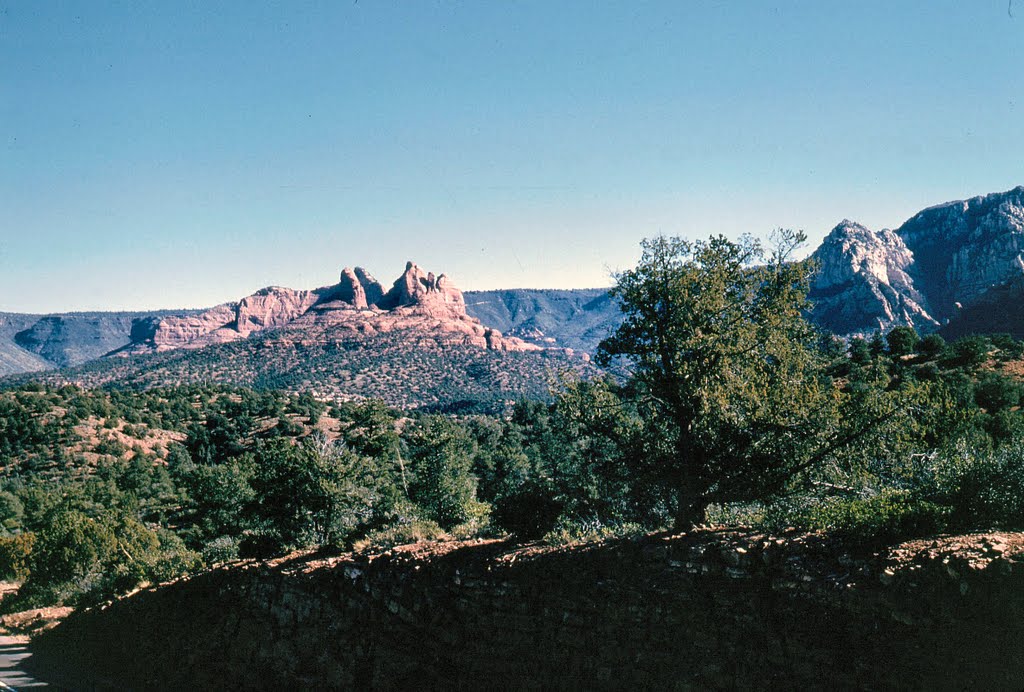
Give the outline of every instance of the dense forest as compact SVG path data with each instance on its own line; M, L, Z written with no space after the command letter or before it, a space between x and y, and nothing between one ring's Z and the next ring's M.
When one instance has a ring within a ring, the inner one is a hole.
M801 236L783 233L769 254L753 241L655 239L646 242L639 266L620 275L614 293L623 305L624 323L600 348L598 360L627 375L565 378L551 400L521 400L502 412L461 414L397 410L376 399L332 404L311 396L220 385L162 386L136 391L19 382L0 392L0 576L22 583L18 595L2 602L7 611L58 603L85 604L237 558L275 556L297 549L378 550L415 540L510 535L519 540L572 541L714 523L827 530L858 551L910 536L984 528L1024 528L1024 414L1021 409L1024 344L1005 336L970 336L948 344L937 334L921 338L908 326L845 342L815 331L803 318L811 266L788 258Z

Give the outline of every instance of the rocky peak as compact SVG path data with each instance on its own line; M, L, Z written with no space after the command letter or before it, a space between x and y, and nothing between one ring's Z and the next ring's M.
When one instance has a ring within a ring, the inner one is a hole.
M821 326L841 334L861 333L906 324L927 332L970 311L973 324L986 322L972 306L992 303L987 298L1024 279L1024 185L1011 190L937 205L919 212L894 231L872 231L847 219L837 225L813 255L820 267L809 295L816 304L811 316ZM1000 317L991 317L983 331L1001 331Z
M375 306L380 302L383 292L381 285L370 274L360 267L353 269L347 267L342 270L339 283L334 292L334 298L350 304L357 309L365 309Z
M425 272L413 262L408 261L403 275L396 280L392 288L384 295L378 305L383 309L394 309L400 307L411 307L422 313L437 316L451 315L456 316L466 316L465 304L461 291L453 285L445 274L436 275L432 272Z
M937 325L927 310L925 297L917 290L908 271L914 261L913 254L896 233L888 229L876 232L850 220L843 220L830 233L812 256L819 266L809 296L814 304L811 317L822 327L841 334L866 333L902 325L928 329Z
M819 264L819 270L815 278L814 287L820 291L845 285L859 276L869 276L881 283L904 289L912 289L912 280L905 271L913 262L913 256L900 237L887 228L876 233L855 222L843 219L829 234L814 254Z
M236 331L243 337L252 332L282 326L305 312L320 299L315 291L301 291L273 286L261 290L240 300L236 309Z
M373 306L378 304L383 297L384 293L383 288L379 281L361 267L356 266L354 270L354 274L365 293L368 305Z
M364 288L355 273L353 269L346 267L341 271L336 297L340 300L349 303L358 309L366 309L368 305L366 293Z

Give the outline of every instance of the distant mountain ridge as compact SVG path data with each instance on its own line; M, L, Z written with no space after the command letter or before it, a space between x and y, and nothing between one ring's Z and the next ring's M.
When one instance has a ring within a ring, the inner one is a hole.
M821 327L842 335L867 333L906 324L926 333L938 329L955 334L965 329L958 322L969 314L972 331L1007 332L1010 305L1003 301L999 310L988 294L1003 292L1006 286L1024 276L1024 185L1010 190L937 205L919 212L895 230L872 231L848 220L839 224L812 255L820 268L809 296L816 304L811 316ZM987 305L989 310L980 312L977 307Z
M559 346L593 354L601 340L608 336L621 319L621 310L605 288L587 289L511 289L484 291L468 291L464 294L468 313L482 322L498 329L504 333L538 345Z
M159 319L170 315L183 316L196 311L184 310L177 311L159 310L144 312L81 312L45 315L36 314L0 313L0 376L28 372L40 371L76 365L101 357L128 344L133 326L141 319Z
M591 354L622 318L607 289L458 291L446 276L425 272L411 262L388 290L362 268L343 269L338 283L308 292L271 286L242 299L203 310L35 315L0 313L0 376L80 365L114 352L136 354L200 348L246 339L266 330L306 330L306 336L333 334L356 338L392 333L409 339L424 338L432 343L479 347L491 350L571 349ZM939 330L951 337L974 332L1007 332L1024 337L1024 185L1011 190L933 206L919 212L896 229L874 231L847 219L836 226L810 257L819 267L809 293L814 305L809 317L823 329L842 336L873 333L908 324L923 333Z

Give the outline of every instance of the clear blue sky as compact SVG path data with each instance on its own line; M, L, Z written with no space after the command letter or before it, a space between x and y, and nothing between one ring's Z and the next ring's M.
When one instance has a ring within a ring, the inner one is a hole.
M314 3L0 1L0 309L17 312L203 306L238 298L268 284L306 288L333 283L343 265L361 265L390 283L410 258L466 288L608 286L609 272L635 263L640 239L654 234L766 233L775 227L804 228L815 242L845 216L874 228L896 226L924 206L1024 184L1024 2L1002 0L699 2L363 0Z

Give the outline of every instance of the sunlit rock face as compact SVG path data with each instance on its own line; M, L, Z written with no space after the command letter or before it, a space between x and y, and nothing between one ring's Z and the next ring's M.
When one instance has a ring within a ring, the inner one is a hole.
M939 205L923 210L895 230L872 231L849 220L839 224L812 255L819 268L809 293L815 305L810 316L818 325L840 335L863 334L905 324L926 333L958 320L965 309L990 302L989 297L1024 276L1024 185L1011 190ZM971 311L972 331L1005 331L1005 311L993 312L988 320L976 310Z
M146 344L159 351L229 342L265 329L281 327L303 314L319 300L320 296L315 291L300 291L279 287L267 287L237 302L223 304L194 315L183 317L168 317L155 321L145 339Z
M809 294L814 304L812 317L819 326L839 334L866 333L904 325L928 330L938 325L929 313L925 297L915 287L909 271L914 262L913 254L897 234L887 229L877 232L845 219L832 230L812 257L818 268Z
M344 336L394 333L396 338L428 338L432 344L470 345L494 350L517 351L543 350L541 346L506 336L467 315L463 296L446 275L426 272L410 261L403 273L385 294L380 283L361 267L343 269L338 284L310 291L300 291L278 287L269 287L233 303L226 303L193 315L148 320L133 327L131 352L191 349L238 340L267 329L280 329L299 339L328 339Z
M464 299L460 290L454 286L445 274L435 276L433 272L425 272L414 263L410 261L401 277L397 279L388 293L380 300L379 305L382 309L393 309L399 307L416 307L420 313L435 316L464 316L466 312Z
M915 257L913 272L918 288L928 295L933 316L940 321L955 319L960 309L973 304L987 292L1024 274L1024 185L1012 190L934 206L917 214L896 230Z

